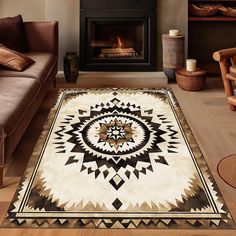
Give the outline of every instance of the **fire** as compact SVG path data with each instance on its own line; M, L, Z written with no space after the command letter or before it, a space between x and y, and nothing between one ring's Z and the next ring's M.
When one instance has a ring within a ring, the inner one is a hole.
M123 44L121 39L120 36L116 36L116 37L112 46L112 48L122 48Z
M121 48L122 48L122 42L120 37L118 35L117 37L118 47Z
M101 55L100 53L99 57L117 58L124 57L134 57L138 56L138 53L132 48L127 48L123 46L125 45L122 41L120 36L116 36L115 42L113 43L112 48L105 48L101 49Z

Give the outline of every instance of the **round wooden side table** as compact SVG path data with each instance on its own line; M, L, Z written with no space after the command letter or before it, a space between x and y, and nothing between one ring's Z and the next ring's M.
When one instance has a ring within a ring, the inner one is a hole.
M218 165L217 169L220 176L226 183L235 188L236 188L236 154L235 154L228 156L221 160Z
M196 71L192 72L187 71L185 68L181 68L176 70L176 79L178 84L181 89L188 91L197 91L202 89L205 87L206 75L206 71L199 68L196 69Z

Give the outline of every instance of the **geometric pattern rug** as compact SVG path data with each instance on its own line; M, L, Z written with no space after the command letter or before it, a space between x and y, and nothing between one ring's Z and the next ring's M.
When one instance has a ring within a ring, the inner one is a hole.
M3 223L1 227L75 228L224 228L235 228L233 220L190 129L178 104L171 90L163 89L73 89L62 90L55 105L51 112L40 137Z

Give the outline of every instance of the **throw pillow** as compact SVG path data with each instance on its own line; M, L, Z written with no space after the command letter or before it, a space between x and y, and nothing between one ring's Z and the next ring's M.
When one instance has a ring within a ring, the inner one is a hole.
M31 58L27 57L27 56L15 51L8 48L3 45L0 44L0 64L3 68L8 69L19 71L21 71L23 70L28 66L34 63L34 62Z
M0 43L3 44L9 48L19 52L26 52L27 50L26 36L25 35L23 20L21 15L17 15L19 16L12 17L0 18Z

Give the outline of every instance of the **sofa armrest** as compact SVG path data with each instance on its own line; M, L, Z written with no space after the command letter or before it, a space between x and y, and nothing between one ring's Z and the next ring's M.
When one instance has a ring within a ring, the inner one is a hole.
M58 56L58 22L54 21L46 21L44 22L24 22L25 31L26 35L26 39L28 44L29 52L46 52L51 53L57 56Z

